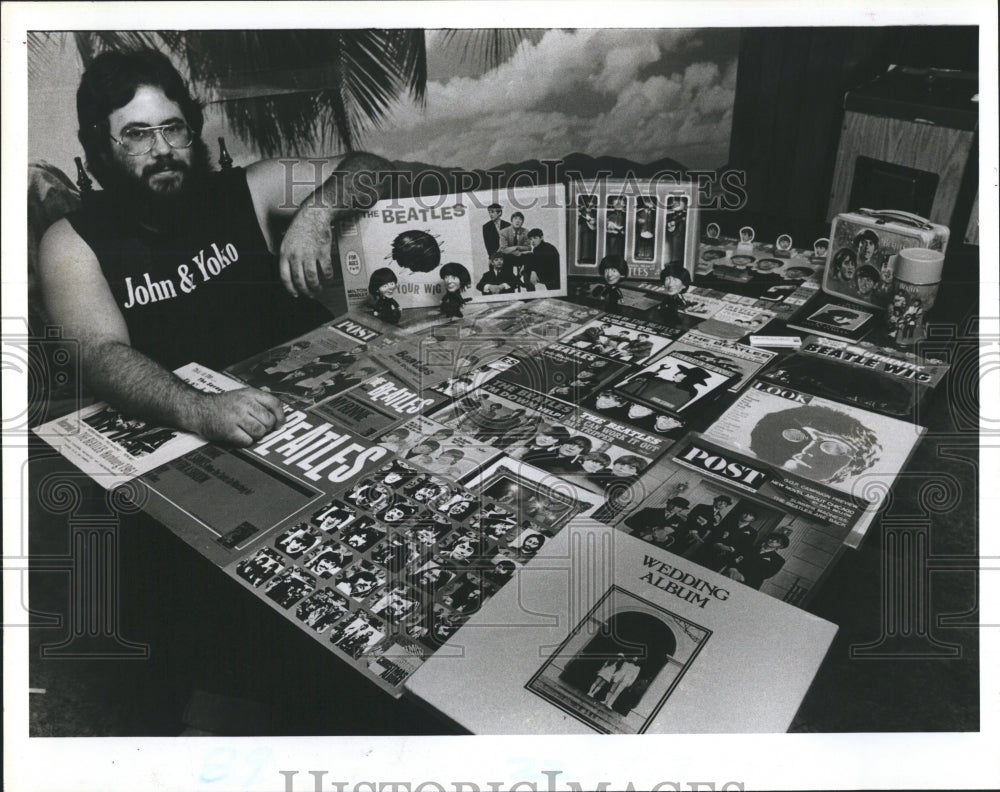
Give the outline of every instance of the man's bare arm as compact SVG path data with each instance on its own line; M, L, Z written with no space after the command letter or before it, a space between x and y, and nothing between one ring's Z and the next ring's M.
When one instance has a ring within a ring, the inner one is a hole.
M93 252L65 220L60 220L47 231L42 240L39 252L39 274L47 308L52 318L63 330L64 337L78 340L81 367L86 386L98 397L129 415L194 432L210 440L246 446L281 425L283 418L280 402L271 395L250 387L220 394L201 393L131 346L127 327Z
M386 193L387 186L381 176L391 168L391 163L378 156L362 152L353 152L340 158L260 161L247 168L247 179L261 226L272 250L279 253L279 272L285 288L293 295L318 296L335 275L331 255L333 223L369 208ZM278 225L290 218L291 222L278 245Z

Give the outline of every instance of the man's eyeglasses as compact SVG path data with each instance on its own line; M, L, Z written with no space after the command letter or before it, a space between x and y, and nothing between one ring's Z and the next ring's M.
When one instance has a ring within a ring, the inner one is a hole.
M177 149L188 148L193 144L193 133L191 129L185 122L179 121L157 126L136 127L128 127L122 131L120 140L109 134L113 141L124 148L127 156L141 156L151 152L156 142L156 132L160 133L164 140L171 148Z

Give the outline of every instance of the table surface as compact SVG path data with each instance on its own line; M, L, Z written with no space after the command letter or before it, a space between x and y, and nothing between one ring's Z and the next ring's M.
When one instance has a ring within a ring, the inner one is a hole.
M974 247L951 250L926 347L947 357L953 368L917 420L929 430L895 486L891 500L860 549L843 553L808 609L840 626L838 635L794 721L791 731L975 731L979 724L979 678L976 559L978 547L978 328L976 324L979 255ZM108 692L107 706L115 709L131 686L140 691L133 723L136 735L155 733L164 708L176 707L176 695L195 685L265 703L264 731L279 734L446 734L454 727L407 699L395 700L347 668L328 651L240 587L192 549L140 513L123 518L118 530L123 590L133 600L123 606L122 634L143 644L149 636L154 653L142 664L124 658L106 660L101 671L117 681ZM66 522L39 500L39 488L49 476L76 471L44 445L31 441L29 517L33 558L65 552ZM49 614L65 616L64 578L33 575L32 601ZM40 622L33 631L33 647L58 644L61 627ZM45 674L53 660L32 655L32 675ZM904 582L911 586L901 606L890 600ZM84 489L84 498L104 499L104 492L95 486Z

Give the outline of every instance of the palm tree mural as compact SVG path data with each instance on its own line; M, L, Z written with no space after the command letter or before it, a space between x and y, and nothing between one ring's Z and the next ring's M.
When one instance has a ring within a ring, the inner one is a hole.
M394 101L405 94L423 105L427 80L427 57L424 31L411 29L291 30L118 32L112 31L75 32L72 36L84 67L101 51L154 47L173 55L200 93L218 106L234 134L266 157L334 147L349 151L358 147L366 131L381 125ZM444 45L490 69L509 59L523 39L534 37L532 33L513 29L448 31L441 37ZM28 65L35 74L44 73L44 56L38 55Z

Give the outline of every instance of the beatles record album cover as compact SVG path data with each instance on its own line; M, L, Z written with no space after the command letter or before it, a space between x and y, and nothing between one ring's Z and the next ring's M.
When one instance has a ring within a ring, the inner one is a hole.
M520 573L518 586L506 587L454 634L441 654L429 659L405 684L408 692L475 734L593 734L786 732L834 637L837 626L595 521L575 520L540 551Z
M822 292L818 292L787 323L788 329L852 341L859 341L875 328L879 311L862 305L831 297Z
M701 408L729 387L738 379L738 375L728 363L724 364L703 358L703 350L696 350L697 354L690 352L669 350L638 371L617 382L614 387L616 391L624 396L660 409L682 416L694 412L695 407Z

